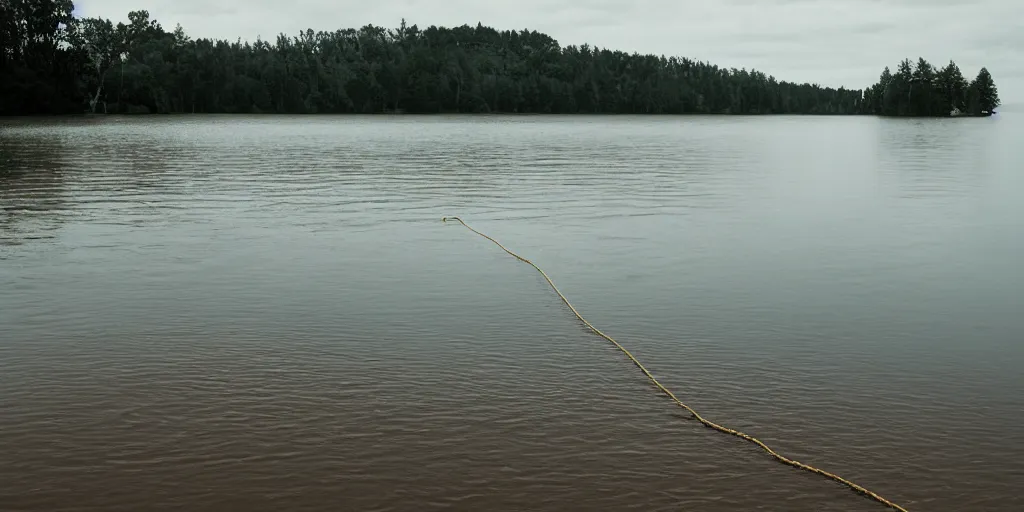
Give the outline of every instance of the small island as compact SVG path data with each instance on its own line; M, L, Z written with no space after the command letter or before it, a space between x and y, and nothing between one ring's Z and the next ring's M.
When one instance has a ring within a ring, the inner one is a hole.
M539 113L566 114L780 114L914 116L946 117L991 115L1000 102L991 74L984 67L969 84L953 62L938 70L923 59L901 62L894 74L886 67L878 83L864 90L785 82L755 70L731 69L685 58L634 54L582 45L561 46L554 38L534 31L500 31L480 25L449 28L432 26L422 30L403 21L395 30L372 26L326 32L308 30L293 37L280 35L273 41L246 42L190 38L180 25L168 32L144 10L129 12L127 24L99 18L75 18L71 0L49 0L41 2L0 2L0 115L199 113Z

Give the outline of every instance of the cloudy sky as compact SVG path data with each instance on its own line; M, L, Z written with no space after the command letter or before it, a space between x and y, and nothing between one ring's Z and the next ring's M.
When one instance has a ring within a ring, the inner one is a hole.
M254 40L258 35L270 40L282 32L292 35L303 29L332 30L371 24L397 28L403 16L411 26L482 24L500 29L531 29L549 34L563 45L587 43L604 48L688 57L730 67L756 68L781 79L860 89L875 82L884 65L895 66L901 58L922 56L937 66L953 59L970 79L985 65L995 78L1004 104L1024 104L1024 0L443 0L76 0L76 12L81 16L98 16L126 22L129 10L145 9L168 30L180 23L192 37Z

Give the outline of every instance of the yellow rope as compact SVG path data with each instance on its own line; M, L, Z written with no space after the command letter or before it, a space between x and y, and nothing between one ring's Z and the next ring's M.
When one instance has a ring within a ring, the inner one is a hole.
M628 357L646 376L655 386L670 398L679 406L685 409L698 421L705 426L721 432L742 438L757 445L779 462L820 475L845 485L853 490L895 510L902 512L908 512L905 508L853 482L834 474L786 457L778 453L758 439L745 433L718 424L704 418L695 410L683 402L671 391L658 381L646 367L630 352L622 345L610 336L604 333L583 317L578 311L559 290L545 271L531 261L510 250L493 238L467 225L460 217L442 217L443 222L450 220L457 221L469 230L494 243L508 254L525 263L530 265L540 273L555 292L581 322L596 334L610 342Z

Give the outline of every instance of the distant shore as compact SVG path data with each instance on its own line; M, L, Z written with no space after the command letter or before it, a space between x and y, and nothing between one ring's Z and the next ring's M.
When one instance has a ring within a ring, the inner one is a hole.
M299 114L459 113L582 114L866 115L944 117L955 110L977 114L999 107L995 84L985 67L969 82L953 62L939 69L923 59L901 61L893 73L886 67L877 83L863 90L784 81L758 70L728 68L691 58L638 54L583 45L563 45L546 34L528 30L498 30L484 25L422 28L404 23L392 30L370 25L327 32L306 30L292 37L280 35L273 41L191 39L180 25L168 31L145 10L128 12L127 23L100 18L75 18L72 2L54 2L30 10L18 3L9 13L16 27L52 27L52 33L34 34L16 30L0 40L0 115L44 115L82 112L128 114L204 113Z
M266 117L266 118L295 116L302 117L428 117L458 116L463 117L588 117L641 117L664 118L713 117L873 117L887 119L961 119L984 118L999 114L1000 112L938 116L915 115L893 116L874 114L804 114L800 113L766 114L695 113L669 114L601 113L490 112L471 113L463 112L412 112L332 113L328 112L318 113L234 112L199 112L193 113L175 112L153 113L101 113L84 112L80 113L66 113L23 115L0 115L0 120L31 119L50 119L67 118L76 119L133 118L160 118L222 116Z
M232 115L261 117L290 116L369 116L378 117L393 116L397 117L408 116L414 117L459 116L475 117L494 116L523 116L589 117L606 116L667 117L692 117L699 116L722 117L762 117L785 116L818 117L869 117L892 118L927 118L944 119L991 117L999 112L963 113L942 116L930 115L897 115L893 116L869 113L835 114L774 113L760 114L738 113L692 113L662 114L599 112L577 113L527 112L456 112L362 112L358 113L348 112L321 112L317 113L299 112L294 113L262 112L180 112L148 113L101 113L86 112L75 114L61 114L70 117L157 117L178 116L182 117ZM19 117L49 117L47 116L15 116Z

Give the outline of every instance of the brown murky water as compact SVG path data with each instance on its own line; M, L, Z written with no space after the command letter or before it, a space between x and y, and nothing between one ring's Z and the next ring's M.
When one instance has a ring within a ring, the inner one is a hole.
M442 215L458 215L542 265L588 318L627 345L674 391L711 419L753 433L791 456L846 476L915 511L1012 510L1024 509L1024 371L1024 149L1024 119L1002 118L936 121L857 118L410 117L201 117L2 121L0 138L0 511L287 510L684 510L873 511L881 507L827 480L780 465L749 444L702 428L665 399L612 346L585 331L532 270L460 227L440 223Z

